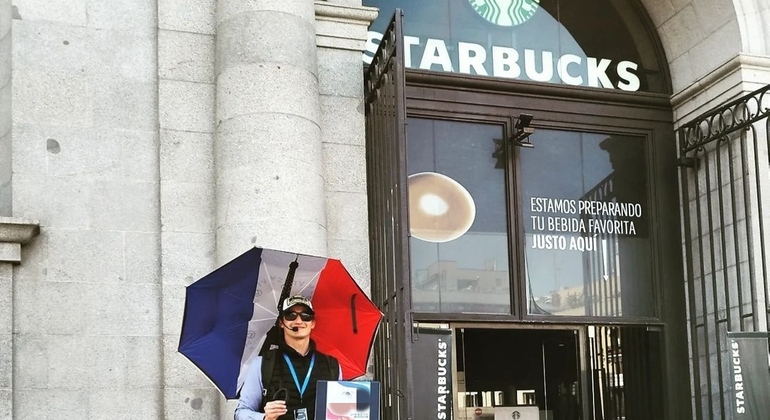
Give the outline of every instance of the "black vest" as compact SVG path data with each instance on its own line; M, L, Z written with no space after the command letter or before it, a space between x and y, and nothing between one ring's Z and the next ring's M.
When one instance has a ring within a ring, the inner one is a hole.
M283 388L287 390L286 404L288 409L287 413L279 418L279 420L294 420L294 409L307 408L309 420L315 420L316 384L318 380L338 380L338 377L330 377L330 368L329 356L315 351L315 344L311 342L311 348L307 355L301 355L291 348L281 343L276 355L273 374L270 382L266 387L268 394L265 401L271 401L276 390ZM282 355L288 355L296 374L301 388L311 363L312 355L316 354L314 366L306 389L301 399L299 391L286 361Z

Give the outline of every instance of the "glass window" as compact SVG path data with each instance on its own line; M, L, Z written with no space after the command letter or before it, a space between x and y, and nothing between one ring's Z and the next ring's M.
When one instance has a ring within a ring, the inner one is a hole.
M511 313L505 184L505 169L496 166L497 159L492 156L495 148L495 139L502 139L502 126L496 125L411 118L408 122L407 157L410 229L410 254L413 308L419 312Z
M525 237L525 269L528 314L537 315L632 317L654 316L649 220L645 139L638 137L539 129L531 138L535 148L522 150L520 158L522 200Z
M370 30L363 61L370 62L384 31L396 8L404 9L405 65L412 68L540 82L631 91L668 93L663 60L658 55L655 39L648 30L639 8L631 1L589 0L363 0L363 5L379 7L380 13Z

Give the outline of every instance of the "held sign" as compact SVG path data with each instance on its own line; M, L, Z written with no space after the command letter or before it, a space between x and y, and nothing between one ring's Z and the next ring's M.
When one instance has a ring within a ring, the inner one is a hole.
M768 351L768 332L728 332L727 337L729 356L724 359L728 369L732 385L732 389L730 393L731 409L727 419L756 420L765 420L770 419L770 361Z

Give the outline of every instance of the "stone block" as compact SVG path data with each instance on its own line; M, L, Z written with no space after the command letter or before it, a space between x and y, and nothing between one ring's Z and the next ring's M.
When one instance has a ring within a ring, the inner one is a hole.
M126 283L160 283L160 266L161 262L160 251L160 233L156 232L124 232L125 254L125 272L123 278Z
M136 32L126 29L90 29L89 34L91 41L91 46L88 51L91 58L90 62L89 73L108 84L144 82L149 83L154 90L154 83L157 78L157 36L154 31L146 32ZM141 84L133 86L140 88Z
M0 15L0 39L6 35L10 32L11 28L12 20L12 4L11 0L0 0L0 10L4 11Z
M223 70L217 78L217 121L224 121L228 119L249 114L268 113L280 113L299 116L318 124L320 116L317 81L315 75L299 68L276 64L265 64L234 67Z
M16 174L14 180L13 207L16 213L25 215L40 220L41 226L57 226L73 228L86 228L89 222L85 213L81 210L69 210L72 209L81 209L85 207L87 202L87 197L84 191L72 183L62 182L56 189L57 196L48 197L49 189L48 184L44 177Z
M318 77L319 91L321 95L326 95L345 96L359 98L363 98L363 77L361 51L336 50L328 49L318 49Z
M314 75L317 73L314 23L289 14L280 14L270 11L237 14L221 22L217 29L217 71L244 65L263 65L287 67L296 67Z
M16 124L14 127L12 140L13 144L13 172L19 175L27 175L41 179L46 175L47 159L47 154L52 152L47 150L50 146L54 151L57 143L48 143L49 136L57 136L60 130L79 132L79 129L70 130L69 128L59 127L47 127L34 124Z
M0 87L2 87L11 81L12 62L12 38L8 32L4 34L0 31ZM7 113L2 115L8 115Z
M58 420L72 420L93 419L89 414L89 397L92 391L88 389L16 389L14 393L14 410L18 413L24 413L24 418L55 418ZM45 404L41 404L40 401L45 401Z
M9 78L4 84L0 82L0 112L2 112L0 119L0 136L6 137L10 135L13 122L11 117L12 113L12 85Z
M158 76L163 79L167 79L183 81L190 81L202 83L214 83L214 72L215 38L211 35L165 30L158 30Z
M157 130L147 131L122 130L118 129L112 130L96 130L97 141L103 143L114 143L120 146L121 153L120 166L120 175L123 180L129 180L135 182L156 183L159 177L158 160L159 139Z
M160 179L164 181L169 180L212 185L208 188L213 188L214 176L214 135L210 133L198 133L174 130L161 130L160 135L161 140L160 153Z
M327 230L329 239L348 240L364 240L368 238L368 222L367 197L365 192L357 193L331 191L326 193L327 217Z
M729 39L735 39L735 36L740 37L739 27L736 18L736 9L733 3L717 1L707 1L708 5L698 2L694 2L697 19L699 25L703 33L710 35L718 31L724 33L730 33L734 36L729 36ZM730 45L741 46L740 39L737 44Z
M0 334L12 334L13 318L13 273L11 263L0 263Z
M195 392L213 390L214 387L209 379L188 359L177 350L179 345L179 335L180 329L176 335L167 335L163 337L164 347L164 385L166 389L170 389L179 388L179 392L187 392L191 391Z
M158 3L158 28L163 29L213 35L216 33L216 18L217 0L160 0Z
M163 418L162 392L156 387L151 388L102 388L91 390L88 400L88 414L86 418L95 420L122 419L158 419Z
M90 84L93 88L93 118L95 127L106 127L116 129L123 129L145 131L157 131L157 103L158 99L156 81L137 81L107 73L92 75Z
M12 390L0 388L0 419L9 420L13 419L13 394Z
M218 2L217 15L217 23L219 24L242 14L256 14L271 15L267 19L278 20L299 18L307 22L310 26L314 26L315 14L315 8L312 0L305 0L278 2L259 0L250 0L246 1L238 0L223 0Z
M19 263L21 260L21 245L17 243L10 243L0 242L0 264L7 263Z
M666 49L666 55L670 61L672 61L691 49L698 41L704 38L706 34L704 34L699 26L696 14L692 6L688 6L680 11L667 21L660 26L659 33L661 37L662 43Z
M8 132L4 135L0 135L0 216L11 216L12 202L12 160L11 133Z
M125 2L116 2L109 0L88 0L88 22L90 27L102 29L124 29L129 30L134 33L144 33L153 34L157 25L157 2L148 0Z
M340 259L350 274L367 294L371 297L370 259L368 238L363 240L349 239L328 239L328 255L334 258Z
M208 387L192 388L190 384L184 384L184 387L174 388L164 387L164 396L165 418L172 419L205 420L220 418L231 418L233 411L230 411L227 416L220 416L219 406L222 398L218 390L209 385Z
M117 333L128 336L152 336L160 333L160 312L161 308L160 295L160 286L147 284L103 284L89 292L90 298L87 308L88 312L87 317L88 331L93 334L108 335L113 335Z
M324 152L324 173L326 182L325 185L327 191L334 191L358 193L366 193L366 160L364 147L338 144L324 144L323 148Z
M698 59L693 59L691 64L693 69L692 77L696 80L702 78L727 62L736 55L740 53L739 46L741 45L740 34L734 26L730 25L725 25L720 28L714 30L692 47L689 57Z
M91 51L93 44L92 36L95 31L86 27L71 25L48 21L31 21L21 20L14 25L13 36L13 66L15 71L23 70L28 71L63 71L72 72L82 77L85 71L90 71Z
M677 58L669 62L669 68L672 80L673 92L680 92L689 86L693 79L693 65L690 53L685 53ZM675 116L677 120L681 119L680 115L685 115L686 111L684 108L680 107L677 111ZM688 107L692 104L684 104L684 107Z
M258 246L313 255L327 255L326 234L324 225L313 221L299 220L288 217L276 217L272 218L255 218L251 221L242 223L230 223L217 228L217 260L221 265L233 259L253 246Z
M0 332L0 390L13 388L13 366L12 362L13 360L12 335L9 333L4 333Z
M90 329L89 322L90 316L88 307L91 306L90 297L96 298L93 292L94 285L86 283L62 282L35 282L16 286L15 294L14 333L19 335L28 334L84 334Z
M182 285L170 284L162 284L163 294L163 334L178 335L181 333L181 326L183 322L184 314L186 292L186 288Z
M92 360L89 364L88 373L90 380L88 387L111 388L151 388L160 386L162 371L160 359L162 352L160 338L154 336L142 337L120 336L93 336L86 338L81 346L83 351L91 355Z
M297 115L278 113L270 113L262 115L254 115L242 116L224 121L219 125L217 134L218 140L215 152L219 175L243 169L254 171L258 169L269 178L277 177L279 171L286 169L304 174L321 172L321 156L320 127L315 123ZM300 185L305 183L300 179Z
M351 97L323 95L320 97L321 105L321 134L323 143L332 143L359 146L365 146L365 120L363 99L359 97Z
M162 80L159 83L159 119L161 128L195 132L212 132L215 126L214 121L215 85L180 81Z
M213 232L204 233L170 232L162 232L162 281L164 285L177 286L186 286L210 272L216 269L215 238Z
M253 220L265 219L305 221L325 225L323 186L323 179L320 174L297 172L289 168L278 167L263 171L246 168L228 171L221 174L217 188L217 223L229 224L246 223Z
M87 4L89 0L65 0L53 2L46 0L13 0L13 4L17 9L19 18L24 21L49 21L81 26L88 26L88 19Z
M164 204L161 219L164 231L171 232L184 232L207 233L213 230L215 211L214 192L210 184L205 184L203 189L199 183L171 181L165 181L161 189L161 200Z
M14 342L14 357L15 387L17 390L38 389L43 389L48 387L48 383L49 361L48 350L51 344L49 336L37 334L16 334Z
M13 91L13 117L14 123L36 123L60 125L66 125L74 127L90 127L93 123L95 114L94 107L104 105L103 103L94 103L94 90L90 80L81 74L63 71L59 72L33 71L26 71L20 70L14 72Z
M159 220L158 184L151 182L130 182L106 181L94 183L91 187L91 196L85 211L87 211L91 220L91 228L97 229L128 231L155 232L159 230Z
M116 384L105 385L104 381L93 382L97 376L95 369L97 362L103 355L99 353L99 349L95 344L99 341L97 337L81 335L68 335L52 334L45 337L46 351L47 380L45 386L49 388L69 389L82 389L97 388L101 386L116 386ZM103 378L108 372L100 372ZM110 356L116 359L119 358L114 354Z
M649 15L653 23L658 27L674 15L676 11L670 0L642 0L645 9Z

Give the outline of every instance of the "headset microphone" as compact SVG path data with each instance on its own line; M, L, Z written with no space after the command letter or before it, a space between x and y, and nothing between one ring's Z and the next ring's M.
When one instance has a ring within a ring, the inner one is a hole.
M299 327L295 327L297 326L293 327L290 329L294 332L298 332L299 331Z

